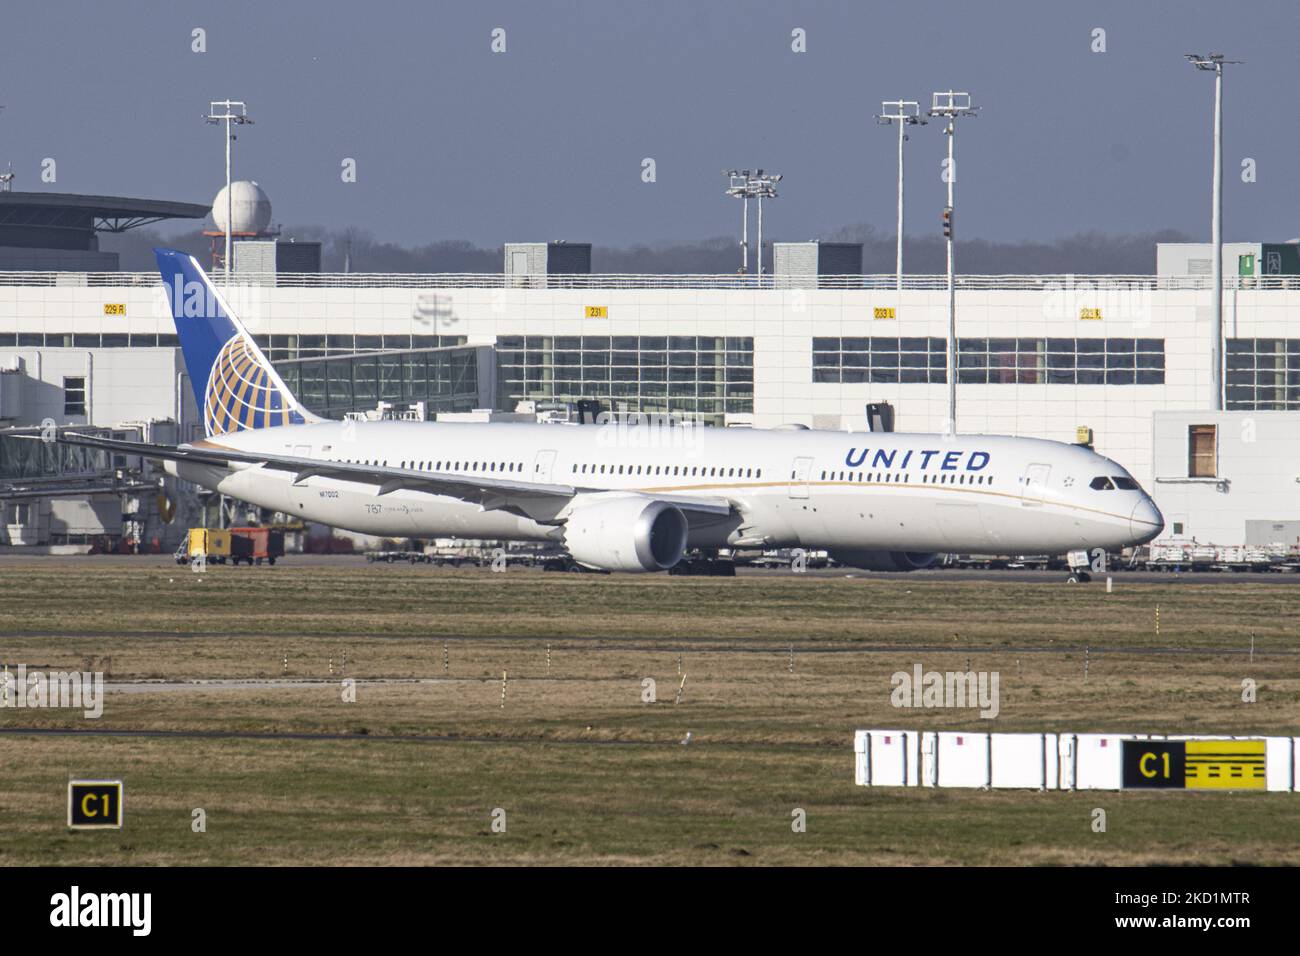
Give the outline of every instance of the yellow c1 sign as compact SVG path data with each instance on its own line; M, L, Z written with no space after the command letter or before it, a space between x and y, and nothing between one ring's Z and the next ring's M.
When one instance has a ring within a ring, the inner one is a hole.
M119 780L70 780L68 787L68 827L75 829L120 829L122 825L123 803L123 783Z
M586 318L608 318L608 306L586 306L584 314Z

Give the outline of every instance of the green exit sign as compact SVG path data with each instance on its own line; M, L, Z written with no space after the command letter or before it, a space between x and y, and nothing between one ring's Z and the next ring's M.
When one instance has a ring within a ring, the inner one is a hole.
M1239 256L1238 263L1238 272L1239 276L1254 276L1255 272L1255 264L1256 258L1254 254L1244 254Z

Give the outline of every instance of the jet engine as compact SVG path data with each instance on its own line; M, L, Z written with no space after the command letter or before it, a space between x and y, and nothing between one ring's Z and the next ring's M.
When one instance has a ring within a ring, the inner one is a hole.
M633 572L667 571L681 559L687 544L688 522L680 509L669 503L638 496L620 496L577 503L566 520L563 539L566 548L577 563L602 570Z
M831 550L830 557L840 564L872 571L905 572L926 569L934 565L940 556L936 553L889 551L862 551L858 550L838 551Z

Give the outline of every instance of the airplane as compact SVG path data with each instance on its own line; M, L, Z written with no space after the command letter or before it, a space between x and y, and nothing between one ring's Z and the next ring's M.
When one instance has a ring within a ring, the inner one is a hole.
M173 447L64 433L57 440L158 460L169 474L236 499L348 531L397 538L449 537L557 543L585 569L648 573L670 570L692 549L823 549L839 563L870 570L907 571L930 567L945 553L1054 554L1101 548L1113 551L1152 540L1165 525L1157 506L1123 467L1084 446L1040 439L1001 436L834 432L796 428L714 428L615 421L592 425L324 420L297 400L192 255L157 248L156 257L205 429L205 438Z

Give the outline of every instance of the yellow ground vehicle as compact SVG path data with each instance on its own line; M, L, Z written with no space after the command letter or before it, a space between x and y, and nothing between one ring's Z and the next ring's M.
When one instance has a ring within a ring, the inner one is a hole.
M190 528L186 539L176 551L177 564L187 564L196 556L202 554L208 562L223 564L231 557L231 533L227 529Z

